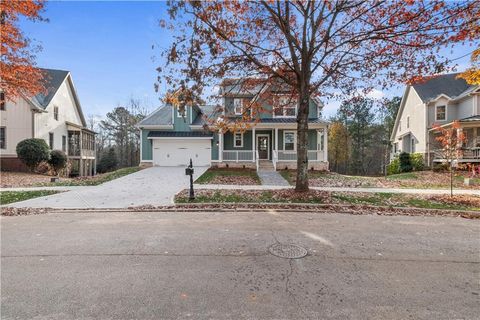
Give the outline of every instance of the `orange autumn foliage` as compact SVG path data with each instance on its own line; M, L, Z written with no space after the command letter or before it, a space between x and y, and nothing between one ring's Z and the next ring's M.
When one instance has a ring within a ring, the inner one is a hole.
M469 68L464 72L459 75L458 78L462 78L465 79L468 84L475 85L480 85L480 48L479 48L475 50L474 50L472 54L471 59L472 67Z
M28 96L32 96L42 92L45 90L42 83L43 75L40 69L35 66L35 57L34 52L39 48L32 48L31 44L28 38L23 34L18 25L18 21L21 16L34 21L42 21L43 19L40 14L44 7L44 0L26 0L22 1L0 1L0 30L1 46L0 51L1 55L0 62L0 88L5 94L6 99L11 101L23 94Z

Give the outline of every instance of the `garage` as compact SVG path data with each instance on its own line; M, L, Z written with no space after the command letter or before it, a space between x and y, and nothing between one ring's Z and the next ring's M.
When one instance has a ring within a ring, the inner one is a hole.
M152 151L153 161L153 165L158 166L187 166L191 158L194 166L210 166L211 162L211 135L206 136L184 137L171 137L155 136L149 137L152 141L153 153ZM161 135L155 132L155 135Z

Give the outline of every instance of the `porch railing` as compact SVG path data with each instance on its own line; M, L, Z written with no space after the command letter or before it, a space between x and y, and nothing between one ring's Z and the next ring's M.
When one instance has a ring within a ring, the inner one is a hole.
M283 151L279 150L278 153L278 161L296 161L297 159L297 152L295 151ZM308 150L307 152L308 160L311 161L325 161L324 156L324 152L320 150Z
M462 150L462 154L460 158L462 160L470 160L468 159L475 160L479 160L480 158L480 148L478 147L473 147L471 148L463 148ZM444 159L444 157L443 150L439 149L435 149L434 151L433 149L434 158L435 160Z
M256 167L256 171L260 170L259 169L259 153L257 149L255 152Z
M232 161L239 162L248 161L252 161L254 160L253 155L254 154L252 150L224 150L223 153L223 161Z

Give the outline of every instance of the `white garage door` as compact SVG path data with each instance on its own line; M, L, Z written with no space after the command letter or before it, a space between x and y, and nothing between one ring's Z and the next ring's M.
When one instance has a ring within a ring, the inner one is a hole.
M170 140L158 139L153 139L153 164L157 166L187 166L191 157L194 166L209 166L211 163L211 139L174 139Z

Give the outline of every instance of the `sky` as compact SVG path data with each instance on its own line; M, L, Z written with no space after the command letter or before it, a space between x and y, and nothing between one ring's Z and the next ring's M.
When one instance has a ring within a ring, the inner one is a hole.
M20 26L26 36L42 46L42 51L37 54L37 65L46 68L66 70L71 72L84 114L101 117L120 104L124 104L132 97L141 100L144 106L153 111L161 105L159 98L167 88L162 86L159 93L155 93L154 86L158 74L155 69L162 64L159 54L162 48L166 48L171 40L168 30L159 27L159 20L167 18L166 3L161 1L128 1L48 1L42 16L50 22L33 22L22 20ZM443 52L452 58L464 57L454 61L459 65L458 69L463 70L468 66L471 47L457 46L451 50ZM376 98L402 95L403 89L400 85L385 91L374 90L370 95ZM328 101L324 110L324 116L328 118L336 112L339 102Z

